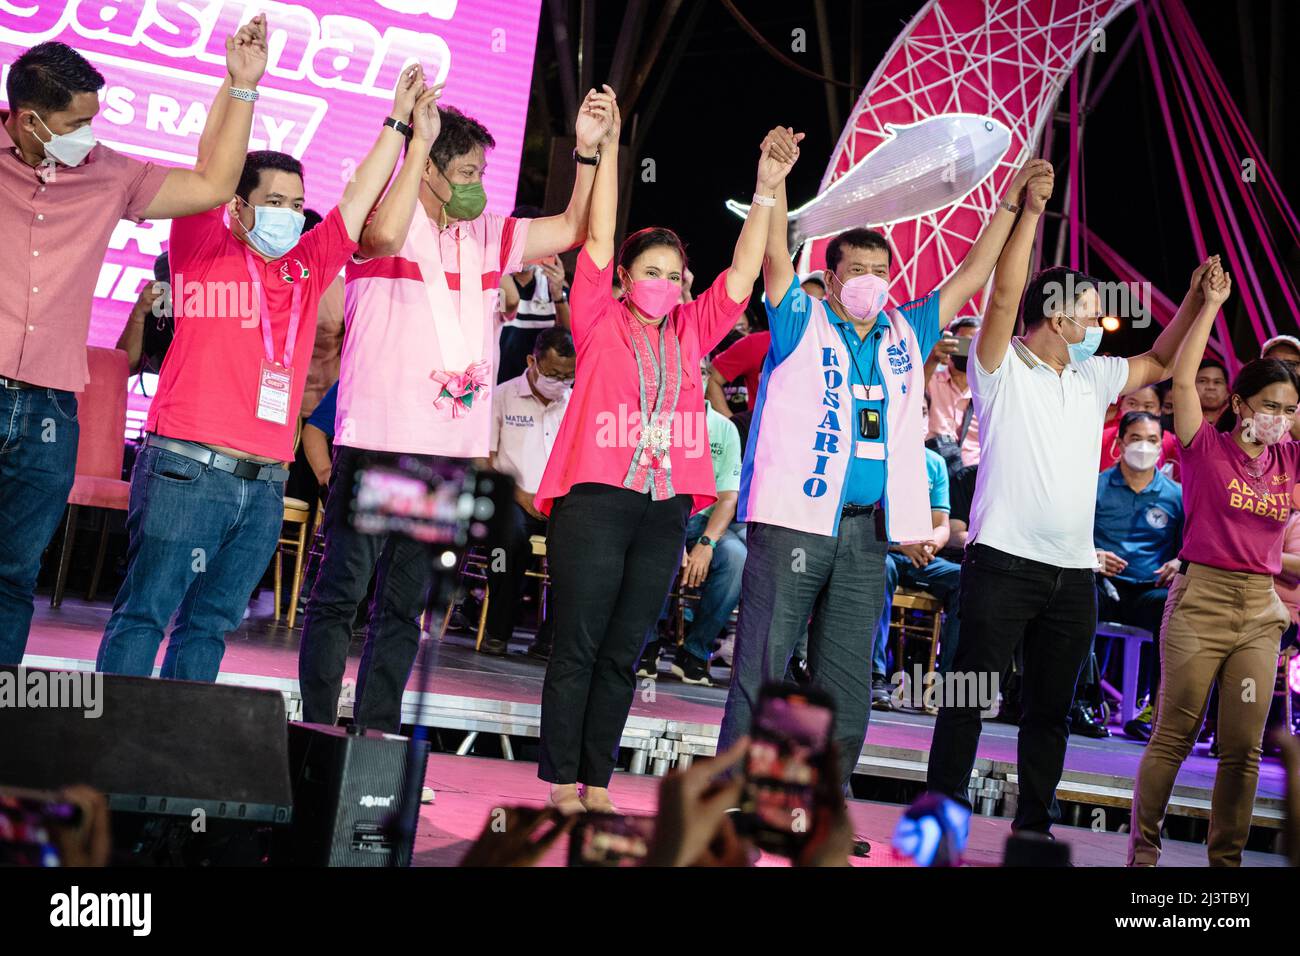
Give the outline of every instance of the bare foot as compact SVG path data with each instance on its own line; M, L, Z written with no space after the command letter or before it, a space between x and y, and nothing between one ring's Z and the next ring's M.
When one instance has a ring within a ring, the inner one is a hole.
M601 787L585 786L581 800L582 804L588 812L614 814L619 814L618 808L611 801L608 788Z
M586 812L586 808L578 793L577 784L569 784L565 785L553 784L550 789L548 801L550 805L566 816Z

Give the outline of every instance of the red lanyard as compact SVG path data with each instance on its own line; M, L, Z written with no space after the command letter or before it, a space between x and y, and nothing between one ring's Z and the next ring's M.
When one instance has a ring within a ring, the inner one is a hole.
M249 277L258 295L258 310L266 362L275 363L273 342L269 316L270 312L266 291L257 271L257 265L252 253L246 249L245 254ZM290 368L296 346L296 340L301 318L301 280L293 280L292 285L291 306L287 336L285 342L281 367Z

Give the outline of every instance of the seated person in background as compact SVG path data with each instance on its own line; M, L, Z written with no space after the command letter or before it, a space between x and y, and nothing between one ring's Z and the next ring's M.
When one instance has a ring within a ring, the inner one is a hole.
M934 537L932 541L905 545L890 545L885 564L885 593L881 616L877 622L872 659L872 707L889 710L895 698L888 679L886 661L893 593L900 584L928 592L944 603L945 618L940 644L950 656L945 645L958 639L959 617L958 605L960 565L937 554L948 545L950 500L948 468L943 456L926 447L925 456ZM895 670L906 672L906 661L895 660ZM907 673L908 686L914 694L922 688L911 687L911 674Z
M317 310L317 325L311 360L309 365L300 415L305 420L311 416L327 391L336 384L340 376L341 354L344 329L344 279L341 273L336 276L322 294ZM324 220L316 210L305 209L303 235L308 233Z
M335 432L336 402L338 387L337 380L320 400L304 424L301 437L301 444L306 459L320 486L322 497L327 494L332 470L332 443Z
M1281 559L1282 567L1281 573L1274 577L1275 589L1290 613L1292 622L1287 632L1283 636L1281 645L1285 647L1290 643L1296 643L1298 625L1300 625L1300 509L1293 510L1284 530Z
M1289 366L1292 370L1300 373L1300 339L1289 335L1278 335L1264 342L1261 351L1261 358L1269 358L1278 360ZM1292 423L1291 436L1293 440L1300 440L1300 418Z
M546 535L547 519L535 506L533 501L568 405L576 370L576 351L571 333L563 327L545 328L535 337L525 372L503 383L492 393L491 467L510 476L515 480L514 547L504 561L490 560L487 572L489 595L486 630L481 648L482 652L504 657L513 632L531 554L530 535ZM549 657L550 629L544 621L528 653L542 657Z
M1184 513L1181 486L1155 468L1161 449L1162 430L1159 418L1148 412L1126 412L1120 422L1117 437L1123 450L1119 464L1099 474L1094 525L1094 543L1098 551L1100 576L1098 619L1141 627L1153 633L1153 644L1142 649L1144 663L1149 658L1149 696L1153 700L1159 683L1159 632L1169 583L1177 570ZM1151 704L1124 727L1126 735L1145 742L1151 735Z
M1261 358L1269 358L1281 361L1289 366L1294 370L1300 370L1300 339L1290 335L1278 335L1266 341L1261 348Z
M702 589L683 642L675 651L672 673L686 683L712 686L708 670L715 640L726 626L728 618L738 603L746 557L745 526L735 520L740 482L742 450L738 432L733 423L706 404L706 419L718 501L687 520L686 532L686 563L681 573L680 586ZM638 677L658 677L659 635L652 633L637 669ZM662 621L671 602L666 601Z
M527 369L527 360L541 331L554 327L569 328L566 270L558 255L551 255L535 262L524 263L521 271L503 274L501 279L502 309L505 320L499 334L499 363L496 380L501 383L522 375ZM545 215L539 207L521 204L511 213L514 218L540 219Z
M826 294L825 281L821 269L807 274L801 278L801 288L810 296L820 299L824 299Z
M1228 378L1225 366L1219 360L1207 357L1201 361L1195 380L1195 387L1200 401L1202 413L1206 421L1213 426L1229 404Z
M950 501L949 524L949 537L947 546L941 550L941 555L958 563L963 559L966 545L978 471L978 466L971 466L949 474L949 493ZM944 647L941 651L940 663L951 662L951 652L956 648ZM941 672L946 672L946 668L941 665Z
M770 331L763 330L749 333L731 345L714 355L706 387L706 396L711 407L726 418L732 418L735 413L728 402L724 389L727 384L742 378L745 386L747 412L752 413L757 399L761 371L770 346Z
M165 251L154 260L154 280L143 287L114 348L127 352L131 375L143 372L157 374L161 368L162 362L174 336L175 329L171 303L169 253Z
M977 466L980 454L978 421L974 413L971 392L967 378L967 357L954 354L959 338L972 339L979 330L979 319L967 316L956 319L936 344L926 362L925 370L930 409L926 435L927 443L934 439L945 440L960 451L960 466ZM956 456L941 451L952 470L957 465Z
M1111 468L1122 458L1124 451L1119 434L1123 416L1130 412L1143 412L1159 418L1161 414L1161 398L1155 386L1147 386L1121 397L1119 404L1120 420L1109 425L1103 430L1100 466L1101 471ZM1173 431L1162 427L1163 435L1156 467L1161 468L1167 463L1176 462L1178 458L1178 443Z

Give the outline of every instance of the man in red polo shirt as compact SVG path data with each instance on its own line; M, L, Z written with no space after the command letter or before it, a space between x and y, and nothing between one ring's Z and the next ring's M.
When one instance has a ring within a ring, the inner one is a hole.
M357 246L365 221L392 174L415 111L413 142L417 157L432 141L440 89L425 90L421 68L413 65L399 79L392 112L335 208L317 227L301 237L305 197L301 163L274 150L250 153L232 203L176 222L171 233L170 257L176 336L164 362L146 426L146 440L133 472L128 525L130 536L128 569L99 649L97 668L106 673L150 674L167 622L176 614L161 673L166 678L212 681L217 677L227 634L239 625L247 599L273 555L283 517L283 490L314 339L318 302ZM205 160L207 142L200 142L199 161Z
M266 66L265 21L260 15L227 40L228 89L219 91L219 102L230 108L210 113L204 130L212 145L206 160L194 169L172 169L132 159L96 142L92 126L105 78L73 48L54 41L30 48L10 64L7 77L8 111L0 111L0 234L5 240L5 266L0 272L0 458L0 664L19 664L23 658L33 609L32 596L44 550L59 523L73 483L78 444L77 397L87 382L86 342L95 287L111 235L119 220L166 219L190 215L231 199L247 149L256 86Z

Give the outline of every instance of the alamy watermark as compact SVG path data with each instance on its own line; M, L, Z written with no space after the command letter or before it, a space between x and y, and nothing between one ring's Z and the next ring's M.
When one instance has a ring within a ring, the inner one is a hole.
M0 669L0 709L13 708L52 708L82 710L85 717L92 719L100 717L103 710L103 674L95 672L28 670L22 666L13 671Z

